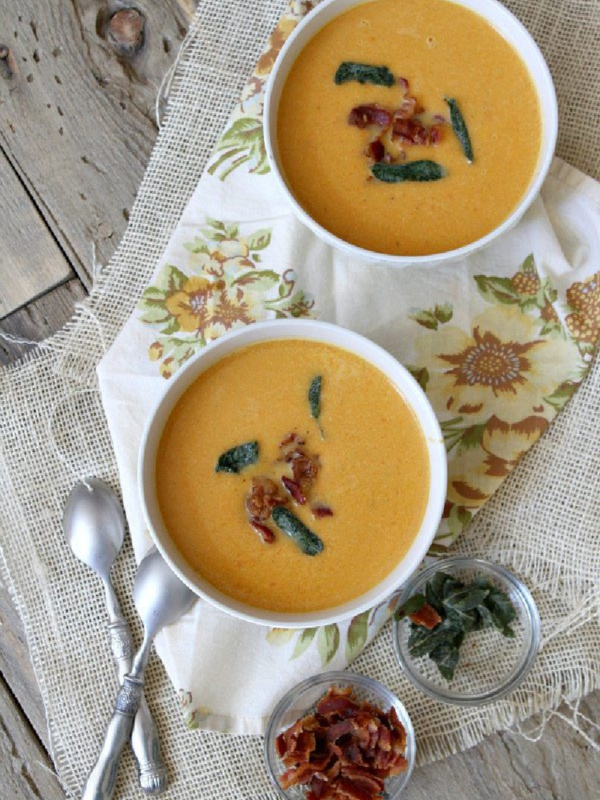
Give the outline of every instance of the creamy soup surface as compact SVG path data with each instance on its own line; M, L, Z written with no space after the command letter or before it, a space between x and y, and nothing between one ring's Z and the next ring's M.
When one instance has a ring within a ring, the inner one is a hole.
M422 522L429 495L429 462L425 439L416 417L391 382L374 366L348 351L319 342L286 339L247 346L226 357L204 372L188 389L171 412L160 441L156 463L156 484L160 508L166 528L183 557L193 568L223 593L255 607L284 612L316 611L348 601L371 589L396 567L411 545ZM270 520L266 523L277 534L274 543L265 544L250 526L244 502L254 476L270 476L278 482L283 474L289 475L289 466L280 461L279 443L292 431L304 438L306 451L319 456L320 470L306 506L287 505L324 542L323 552L309 557ZM253 440L259 441L260 459L237 474L214 472L218 457L229 448ZM322 376L321 417L324 440L310 414L307 389L317 374ZM334 516L315 519L308 505L318 501L331 507Z
M293 195L318 223L344 240L372 251L404 255L424 255L451 250L469 244L490 232L512 212L529 187L538 161L541 139L541 115L535 88L522 58L481 16L446 0L372 0L351 8L323 27L301 51L283 87L278 115L277 136L281 165ZM402 145L408 161L432 159L448 170L443 180L422 183L408 182L387 184L370 177L370 162L363 151L378 134L377 128L360 129L347 123L350 110L359 105L375 103L394 111L403 97L398 85L387 87L351 82L335 85L334 74L344 60L388 67L395 76L407 79L410 93L426 111L425 120L438 113L449 120L449 111L443 96L455 97L467 125L474 153L473 164L469 164L449 123L441 126L441 141L436 146Z

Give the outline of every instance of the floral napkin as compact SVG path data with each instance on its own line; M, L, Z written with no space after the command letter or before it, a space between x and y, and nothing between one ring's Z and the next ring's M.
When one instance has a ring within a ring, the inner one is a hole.
M397 269L349 257L324 244L292 216L270 173L264 149L261 118L266 78L283 43L309 5L295 2L280 21L153 276L135 311L98 368L101 392L117 456L125 505L137 558L141 558L150 545L138 499L136 464L142 431L148 415L168 381L188 358L225 331L263 319L315 316L357 330L382 345L405 364L426 391L439 418L450 462L447 501L435 548L449 546L564 406L584 377L600 335L600 189L590 178L556 159L539 197L517 227L487 248L463 260L439 266ZM394 606L394 599L343 624L296 631L265 628L231 618L200 600L181 622L159 634L156 647L178 692L190 727L244 733L260 732L276 700L296 682L325 668L341 668L348 664L381 628Z

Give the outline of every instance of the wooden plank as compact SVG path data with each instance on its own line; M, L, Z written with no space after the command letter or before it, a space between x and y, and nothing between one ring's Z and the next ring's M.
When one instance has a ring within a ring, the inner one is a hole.
M23 625L4 584L0 580L0 677L5 681L18 704L33 730L48 752L49 750L49 740L42 700L31 662Z
M74 304L84 298L86 293L83 285L78 278L74 278L57 287L23 308L4 318L0 323L0 332L13 337L36 341L42 340L55 332L65 324L73 313ZM0 364L8 364L31 350L30 346L5 340L0 334Z
M532 742L509 732L492 735L472 749L426 766L416 771L403 797L407 800L480 800L484 798L495 800L591 800L600 797L600 753L596 752L565 722L555 717L548 722L540 741ZM597 722L600 712L600 691L581 703L581 712Z
M55 774L48 756L34 734L13 698L5 682L0 678L0 761L0 797L4 800L64 800L64 793Z
M0 146L59 244L84 283L90 284L93 245L102 264L108 260L126 228L128 216L156 136L155 101L160 82L175 58L193 10L192 0L141 0L135 4L143 16L142 46L133 52L109 34L110 16L123 5L114 0L101 4L93 0L41 3L36 0L4 0L0 7Z
M73 275L68 261L53 238L43 220L4 155L0 152L0 184L2 195L2 212L0 216L0 241L2 245L0 252L0 319Z

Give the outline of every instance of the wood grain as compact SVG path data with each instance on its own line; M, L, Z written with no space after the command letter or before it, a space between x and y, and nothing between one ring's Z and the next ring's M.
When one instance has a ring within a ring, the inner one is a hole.
M585 740L562 720L554 718L548 722L541 740L532 743L520 736L507 732L492 735L474 748L417 770L403 797L407 800L501 800L597 800L600 796L600 754L592 749ZM600 718L600 692L596 692L581 704L581 711L596 721Z
M13 700L5 681L0 677L0 797L4 800L64 800L64 793L55 774L48 756L31 730L27 720L20 711L18 706Z
M20 713L27 719L29 724L47 751L49 751L49 740L44 710L30 657L23 625L4 584L0 580L0 679L4 680L10 689L13 701L17 702L20 708Z
M93 244L100 262L107 262L126 228L129 213L156 136L155 101L162 78L173 62L193 10L191 0L140 0L135 6L145 17L143 46L134 56L127 56L107 38L106 20L124 4L115 2L100 4L94 0L78 0L44 3L33 0L4 0L0 5L0 53L8 51L0 63L0 147L64 253L84 283L90 285ZM7 277L0 274L0 287Z
M77 278L73 278L43 295L34 301L3 319L0 323L0 332L10 336L35 341L40 341L53 334L67 322L73 313L75 303L83 299L86 294L84 286ZM8 364L31 351L31 347L6 340L0 335L0 364Z
M2 245L0 249L0 319L22 305L72 276L70 265L54 239L4 155L0 152L0 185L1 189L0 238Z

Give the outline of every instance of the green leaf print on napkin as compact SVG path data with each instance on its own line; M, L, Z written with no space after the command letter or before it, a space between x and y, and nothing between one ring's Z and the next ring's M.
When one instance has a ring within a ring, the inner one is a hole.
M295 647L291 656L291 660L299 657L308 649L319 629L315 627L313 628L309 628L302 630L297 639Z
M265 86L276 59L287 38L299 22L313 6L312 2L300 0L283 15L269 38L267 47L258 61L252 76L244 89L240 103L233 112L231 123L219 140L214 152L212 162L208 168L208 173L224 181L238 168L247 165L250 173L257 175L266 175L270 170L265 150L262 123Z
M317 646L321 661L321 665L324 667L331 661L336 654L340 643L340 632L338 626L334 623L319 628L317 636Z
M371 637L378 631L395 610L399 594L395 594L377 606L357 615L350 620L348 627L332 624L320 627L313 627L299 630L293 629L273 628L268 631L266 639L270 644L281 647L288 645L296 635L295 645L289 657L290 660L298 658L308 651L315 640L322 668L326 666L340 650L343 642L345 657L348 663L357 657Z
M346 645L346 658L348 662L352 661L364 647L368 637L369 619L370 609L356 616L351 621L348 629Z
M196 236L183 246L189 255L184 271L179 265L167 264L161 269L153 285L144 291L138 305L140 321L157 329L157 339L149 346L148 355L151 360L160 362L159 371L164 378L170 378L181 364L210 341L227 331L269 317L281 318L310 316L314 303L313 298L297 288L295 273L290 269L281 274L272 269L261 269L257 266L272 240L272 230L263 227L242 235L239 224L206 217Z
M417 309L409 314L409 318L415 321L422 326L429 329L438 330L439 324L443 324L451 320L453 315L453 305L448 302L441 305L437 305L431 309Z
M251 162L250 172L260 175L266 174L270 171L265 148L262 123L261 119L247 118L242 118L236 120L220 139L215 149L216 153L222 153L208 168L208 173L213 175L218 172L218 176L222 182L236 169L246 163Z
M536 319L542 335L553 334L565 337L565 332L553 305L557 299L557 292L548 279L542 281L537 272L534 258L531 253L522 263L518 271L510 278L480 275L474 276L477 287L483 298L492 303L517 306L524 311L533 310L539 310L540 314Z

